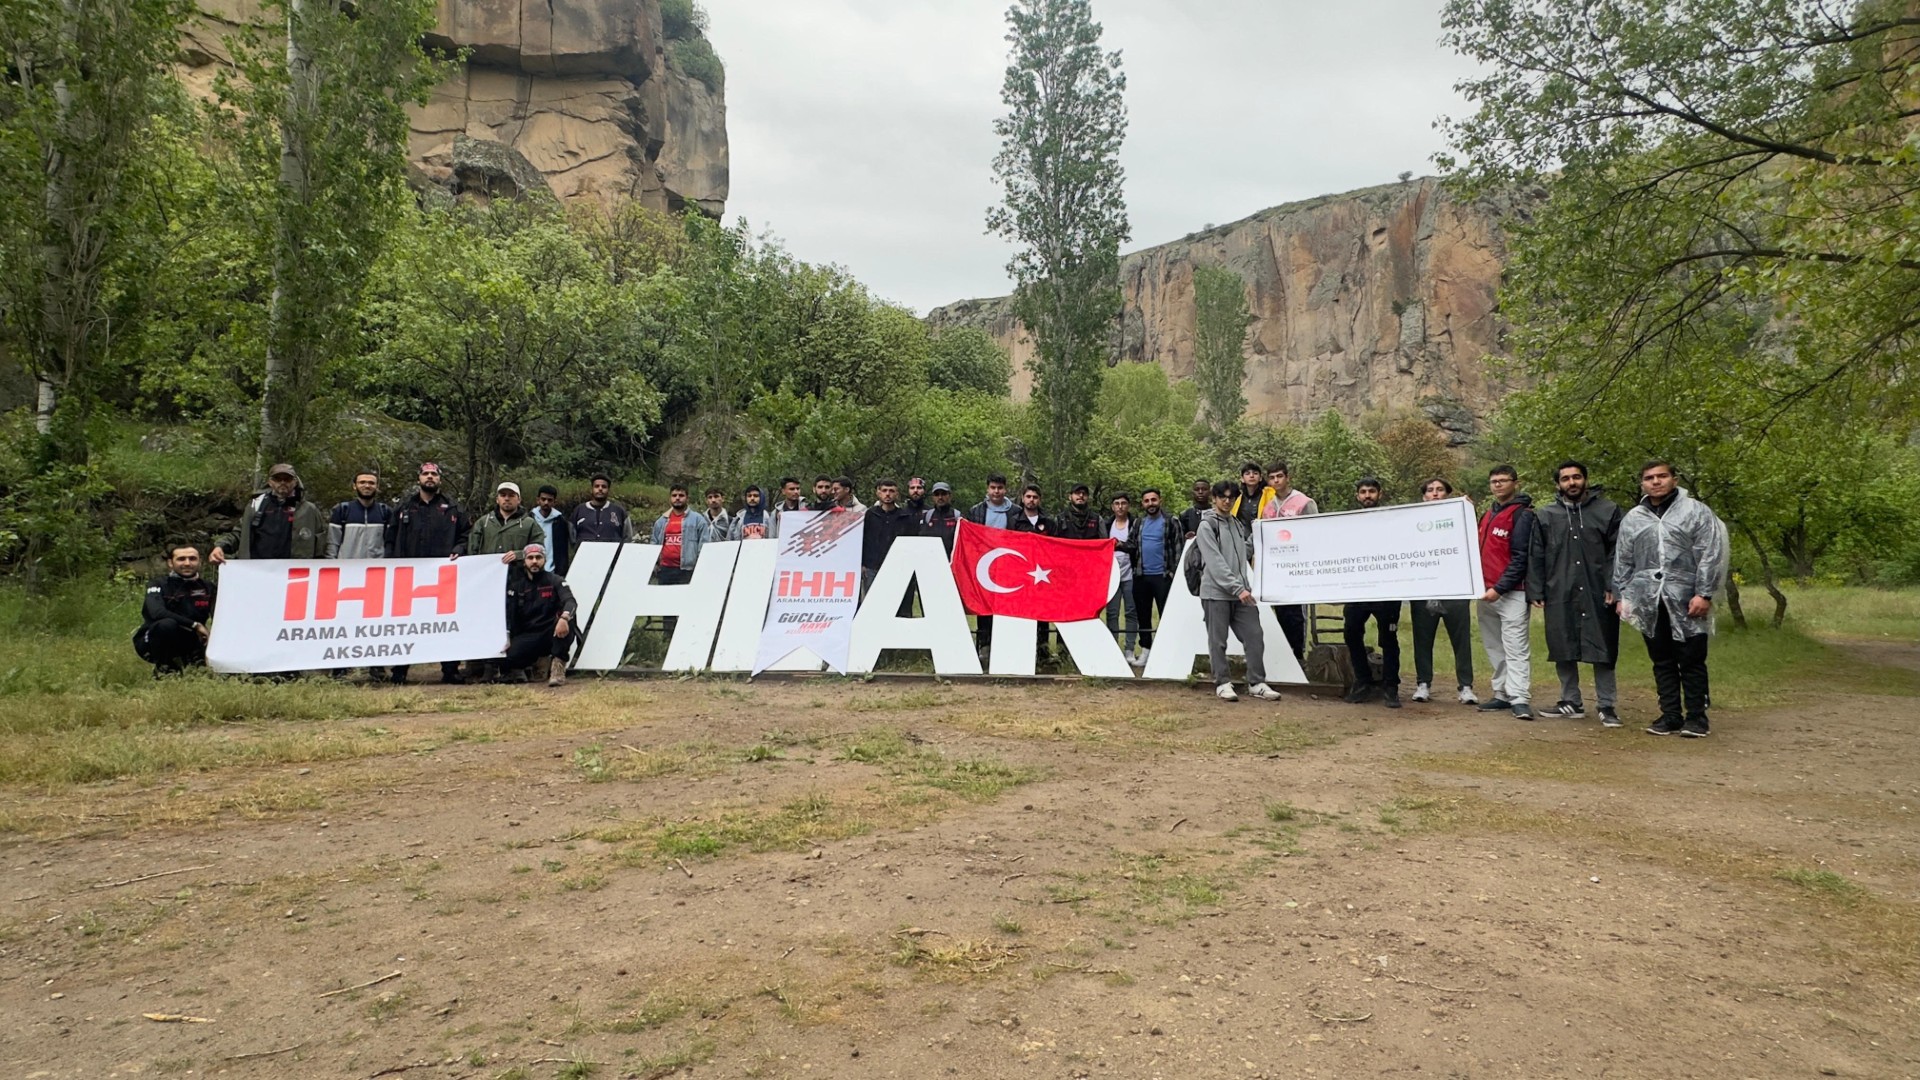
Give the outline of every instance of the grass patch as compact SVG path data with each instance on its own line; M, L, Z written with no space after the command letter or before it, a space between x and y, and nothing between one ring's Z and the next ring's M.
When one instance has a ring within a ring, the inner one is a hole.
M1615 739L1597 732L1585 732L1578 743L1561 739L1531 738L1476 752L1425 752L1408 755L1402 761L1417 768L1458 775L1543 780L1573 783L1598 783L1626 787L1643 786L1648 783L1641 765L1655 741L1646 739Z
M1839 639L1887 639L1911 642L1917 638L1915 627L1920 625L1920 588L1891 589L1786 585L1781 586L1789 601L1787 625L1815 637ZM1750 617L1757 613L1770 618L1773 603L1763 590L1749 585L1744 593Z
M1825 895L1849 906L1856 904L1869 894L1864 887L1832 871L1797 868L1778 871L1773 875L1776 879L1791 883L1809 891Z
M1274 721L1253 732L1232 736L1214 741L1210 748L1217 752L1234 754L1287 755L1338 742L1337 737L1330 732L1310 729L1291 721Z
M915 928L904 928L893 935L896 945L892 958L896 964L925 972L965 975L989 974L1019 959L1019 946L986 941L953 938L943 933Z
M1274 822L1292 822L1299 816L1299 811L1290 804L1283 802L1270 802L1265 805L1265 814L1268 820Z
M937 708L947 703L945 690L929 687L889 696L858 696L847 701L843 707L850 712L914 711Z

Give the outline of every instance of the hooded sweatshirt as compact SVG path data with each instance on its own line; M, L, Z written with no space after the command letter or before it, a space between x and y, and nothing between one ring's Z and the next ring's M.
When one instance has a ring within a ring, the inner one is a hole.
M750 503L741 508L732 518L730 540L739 540L777 537L777 514L763 505L754 505ZM764 505L765 493L757 486L750 486L745 491L760 495Z

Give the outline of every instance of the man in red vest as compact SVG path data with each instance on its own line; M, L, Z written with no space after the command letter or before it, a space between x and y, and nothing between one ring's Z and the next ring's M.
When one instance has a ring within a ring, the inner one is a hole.
M1527 598L1526 575L1535 522L1531 496L1518 491L1517 472L1509 465L1498 465L1489 472L1489 487L1493 500L1478 526L1485 591L1479 603L1479 621L1484 645L1494 668L1491 699L1479 705L1481 711L1511 710L1516 719L1534 720L1530 704L1530 609Z

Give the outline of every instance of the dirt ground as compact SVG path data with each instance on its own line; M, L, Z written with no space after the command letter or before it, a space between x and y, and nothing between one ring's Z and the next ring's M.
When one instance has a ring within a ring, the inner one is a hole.
M425 714L380 719L380 733L410 740L393 752L0 798L27 830L0 837L0 1077L812 1077L1920 1077L1920 700L1865 692L1718 716L1711 740L1658 739L1585 721L1523 722L1444 703L1387 711L1292 694L1272 707L1172 686L575 680L565 691L495 716ZM1645 723L1648 694L1633 687L1623 711Z

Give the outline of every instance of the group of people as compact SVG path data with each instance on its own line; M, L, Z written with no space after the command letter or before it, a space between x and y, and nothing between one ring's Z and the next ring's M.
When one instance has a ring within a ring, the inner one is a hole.
M1177 575L1183 574L1202 602L1217 695L1237 700L1226 658L1229 632L1245 646L1248 690L1257 700L1280 697L1265 681L1263 632L1248 578L1254 520L1318 514L1316 500L1291 486L1289 465L1244 464L1238 480L1195 480L1189 506L1175 514L1154 487L1094 505L1088 484L1074 484L1060 513L1048 513L1040 486L1025 484L1016 501L1004 475L987 476L985 497L962 512L947 482L880 480L871 505L860 502L850 477L816 475L808 498L798 477L783 478L774 493L749 485L732 508L724 490L709 486L698 509L679 483L643 540L605 473L591 477L589 498L564 511L549 484L528 508L516 483L497 484L493 508L475 521L441 490L442 470L432 462L421 464L416 486L394 503L385 502L376 472L356 474L352 495L325 512L308 499L295 469L282 463L269 470L267 489L250 501L235 532L213 545L208 559L435 558L496 554L522 569L508 576L508 650L504 660L442 665L442 681L460 684L475 670L520 682L541 657L551 657L549 685L564 683L567 656L577 640L577 608L563 576L582 544L646 542L660 547L654 580L664 586L688 582L707 543L779 537L783 515L799 511L864 510L863 587L871 582L898 538L939 537L951 555L959 523L1075 539L1113 539L1120 584L1105 614L1130 663L1143 666ZM1453 649L1459 701L1531 720L1531 612L1540 608L1562 690L1550 716L1584 717L1579 665L1590 665L1601 723L1619 727L1614 673L1621 620L1642 631L1653 663L1662 713L1650 733L1708 734L1707 640L1713 626L1712 603L1727 568L1726 530L1713 513L1678 486L1670 463L1652 461L1640 472L1641 499L1626 513L1589 484L1585 465L1570 460L1557 468L1554 500L1537 509L1510 465L1493 468L1478 537L1486 591L1479 599L1412 602L1416 703L1432 700L1434 642L1443 626ZM202 577L199 549L183 544L170 552L169 573L151 582L135 649L162 674L202 662L217 588ZM1343 634L1353 673L1346 700L1399 708L1401 602L1345 604ZM1482 640L1494 668L1489 701L1476 696L1468 625L1476 602ZM1304 660L1308 635L1305 609L1288 604L1273 612L1295 658ZM1355 501L1363 510L1381 505L1384 485L1368 476L1355 484ZM1458 498L1450 481L1437 477L1422 485L1422 500ZM1377 626L1381 665L1376 675L1365 640L1369 621ZM407 666L369 672L375 681L408 682ZM992 617L978 617L975 644L984 652L992 635ZM1042 625L1037 646L1043 664L1053 660L1049 628ZM1189 537L1196 551L1182 564Z

